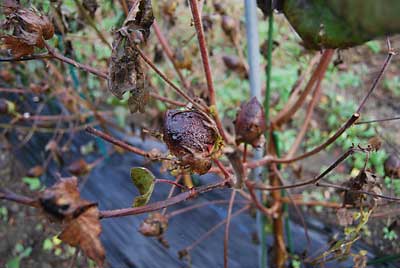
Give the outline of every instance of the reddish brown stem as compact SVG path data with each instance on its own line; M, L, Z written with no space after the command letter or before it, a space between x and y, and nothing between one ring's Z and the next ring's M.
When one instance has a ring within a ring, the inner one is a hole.
M225 167L218 159L214 159L214 161L217 165L218 167L222 172L223 173L226 180L230 178L230 174Z
M155 181L153 182L158 183L166 183L177 187L182 189L186 189L188 188L176 182L170 180L164 179L155 179Z
M150 96L154 98L163 102L164 102L177 106L181 107L185 107L186 105L185 103L170 99L157 94L153 92L150 92Z
M221 135L225 142L230 143L229 139L225 132L217 110L216 101L216 96L212 77L212 73L206 44L202 22L198 6L197 0L190 0L190 5L193 17L194 24L196 31L197 36L204 70L210 99L210 106L214 108L213 114L218 129Z
M334 53L334 49L328 49L324 51L324 52L320 60L320 62L309 81L306 86L306 87L294 104L283 109L276 117L272 119L272 125L281 125L289 120L300 108L304 102L307 96L311 91L314 87L316 81L321 80L329 65L331 59Z
M193 17L194 24L199 44L202 61L209 93L210 101L211 106L215 106L216 102L215 91L212 76L211 67L209 62L209 58L206 44L202 22L198 6L198 0L190 0L190 5Z
M202 194L214 190L214 189L226 187L226 182L225 181L203 186L196 188L194 188L186 192L184 192L175 196L162 201L155 202L144 206L131 208L117 209L116 210L100 211L100 218L122 217L125 216L141 214L159 210L182 202L195 197L200 194Z
M11 201L21 204L34 207L38 207L38 205L35 199L20 195L18 195L12 192L5 189L0 189L0 199Z
M185 88L189 90L189 94L194 95L194 94L188 83L177 66L174 55L168 43L168 42L160 29L160 28L156 20L154 20L153 25L152 24L155 33L166 55L173 65L176 72L177 73L180 80Z
M72 65L77 68L93 74L102 78L107 79L108 79L108 75L105 73L93 67L83 64L77 62L57 52L56 50L46 43L44 44L52 57L57 59L61 61L69 64Z
M85 131L86 130L89 133L93 135L101 138L113 144L133 153L141 155L145 157L149 157L149 153L140 149L130 145L107 134L103 132L92 127L86 127Z
M321 90L321 86L320 86L322 81L320 78L318 81L311 100L306 112L306 116L304 120L304 122L296 138L295 142L294 142L285 158L292 158L295 154L303 139L306 133L313 114L315 105L317 102L319 98Z
M142 50L138 47L137 46L137 50L142 59L157 73L165 82L169 85L181 96L189 102L193 104L193 106L202 111L207 112L209 112L207 108L200 105L196 102L188 95L178 87L162 72L157 68L151 60L151 59L146 56Z
M229 200L216 200L212 201L209 201L198 204L197 204L173 211L167 214L166 217L171 218L184 213L206 206L220 204L227 204L231 201ZM237 200L239 201L235 201L235 203L240 203L247 204L250 202L246 200Z

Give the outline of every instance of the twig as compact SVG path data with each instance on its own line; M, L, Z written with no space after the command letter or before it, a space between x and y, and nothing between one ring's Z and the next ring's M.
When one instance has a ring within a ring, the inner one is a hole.
M181 96L189 102L193 104L193 106L202 111L206 112L209 110L205 107L204 107L195 101L188 95L173 83L162 71L157 68L154 64L144 53L138 46L137 50L139 54L142 58L159 76L169 85Z
M211 67L209 61L208 53L206 44L202 22L198 6L198 0L190 0L190 5L192 13L195 28L199 44L202 61L205 74L209 93L210 101L211 106L215 106L216 102L215 91L212 76Z
M229 230L232 214L232 210L236 194L236 190L233 190L231 194L231 197L229 203L228 211L226 219L225 233L224 240L224 268L228 268L228 252L229 234Z
M189 94L194 95L194 93L192 89L189 85L187 81L182 74L176 63L176 61L173 53L168 43L168 42L160 29L160 28L156 20L154 20L153 25L152 24L155 33L164 51L168 58L171 62L180 80L185 88L189 90Z
M284 189L288 189L301 187L306 186L311 184L315 184L325 176L331 171L337 167L337 166L351 155L357 150L353 147L348 150L342 155L332 164L319 175L312 179L302 182L294 184L288 185L276 186L272 186L268 187L257 184L252 185L255 189L266 190L271 191Z
M165 179L155 179L155 181L153 182L158 183L164 183L172 185L179 188L187 190L186 189L188 188L174 181L169 180Z
M122 217L125 216L141 214L159 210L182 202L195 197L200 194L202 194L214 190L214 189L226 187L226 181L215 183L203 186L197 188L193 188L186 192L184 192L175 196L162 201L155 202L144 206L139 207L119 209L113 210L100 211L100 218Z
M85 130L89 133L93 135L101 138L109 142L126 150L145 157L150 157L149 153L140 149L130 145L107 134L103 132L92 127L87 127Z
M306 112L306 115L302 126L296 138L296 139L290 149L285 158L292 158L296 152L301 143L302 139L303 139L306 133L313 114L315 105L317 102L320 96L321 90L321 84L322 80L320 79L319 79L316 86L311 100Z
M293 105L285 107L276 117L272 119L272 125L281 125L291 118L299 109L302 105L306 99L306 98L309 93L314 88L315 82L322 79L323 76L326 71L332 57L334 53L334 49L328 49L324 51L324 52L320 60L320 62L309 81L306 86L304 90Z
M225 142L229 143L230 141L227 136L224 129L217 110L216 101L216 97L212 75L211 67L209 62L209 58L206 44L202 22L198 6L197 0L190 0L190 5L197 36L204 70L205 73L210 100L210 105L213 110L212 112L218 129L221 135Z
M356 122L355 125L368 124L370 123L381 122L389 121L400 120L400 116L398 117L385 118L381 119L376 119L365 121Z
M186 105L185 103L170 99L166 97L164 97L153 92L150 92L150 96L160 101L168 103L176 106L185 107Z
M400 198L393 197L379 194L374 193L362 190L357 190L349 188L350 187L341 186L333 184L321 182L317 182L315 185L318 187L329 187L346 191L351 192L369 195L374 197L378 197L380 198L389 200L394 201L400 201Z
M212 201L208 201L182 208L183 209L178 209L171 212L166 215L167 218L171 218L176 216L190 211L196 209L206 206L220 204L229 204L230 200L214 200ZM234 202L234 203L238 203L249 204L249 201L245 200L239 200Z
M0 188L0 199L5 200L12 201L21 204L33 207L38 207L38 205L35 199L28 197L16 194L6 189L4 189Z
M268 216L272 216L271 215L275 216L277 209L279 208L278 203L279 202L275 202L273 206L271 208L267 208L261 204L259 200L258 200L255 192L254 189L255 188L251 181L247 180L245 180L245 183L249 191L250 196L252 201L253 201L255 206L263 213Z
M325 142L311 150L299 156L291 158L276 158L269 155L267 155L263 158L259 160L251 162L245 164L247 168L252 168L270 163L284 163L286 164L301 160L317 153L321 151L327 147L335 141L350 127L354 124L354 122L361 116L355 112L341 128L339 128L337 132L329 138Z
M359 105L356 111L356 113L360 113L368 98L372 93L377 86L382 77L389 65L394 55L396 55L396 53L392 50L390 46L390 41L389 43L389 49L388 54L382 67L376 78L375 78L373 83L367 94L365 96Z
M102 78L107 79L108 79L108 75L105 73L93 67L83 64L77 62L59 53L52 47L45 42L44 44L52 57L69 64L72 65L77 68L93 74Z

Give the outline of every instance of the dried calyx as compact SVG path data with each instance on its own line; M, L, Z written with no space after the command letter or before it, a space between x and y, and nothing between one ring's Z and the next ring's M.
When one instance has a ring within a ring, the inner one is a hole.
M212 157L216 156L220 151L221 147L221 139L213 121L208 116L201 112L194 110L168 110L165 114L164 119L163 138L171 153L177 157L179 161L179 165L184 168L199 174L206 174L212 165Z
M261 146L265 141L264 135L263 135L266 130L266 124L265 119L264 110L262 106L258 101L256 97L254 97L242 105L239 111L238 111L235 123L236 143L238 144L242 143L250 144L255 147Z
M33 53L35 47L44 48L45 44L44 40L47 40L53 37L54 33L54 28L49 19L33 8L29 9L22 8L16 1L5 1L4 5L4 14L6 15L6 19L0 24L2 29L11 32L11 34L0 35L2 43L10 50L13 56L17 58L28 55Z
M111 93L121 99L125 92L130 92L130 96L128 100L128 106L132 113L137 111L144 112L144 108L149 98L149 93L146 84L145 74L143 70L143 64L140 58L137 46L144 44L150 33L150 28L154 20L151 2L150 0L141 0L138 7L133 6L122 28L115 32L114 37L112 53L109 69L108 87Z

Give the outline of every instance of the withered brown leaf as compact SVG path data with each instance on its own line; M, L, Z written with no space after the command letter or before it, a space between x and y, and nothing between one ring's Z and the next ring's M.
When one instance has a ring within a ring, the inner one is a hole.
M103 247L99 238L101 231L101 227L99 217L99 212L96 203L81 199L78 187L78 182L76 177L62 179L54 185L41 193L38 199L39 206L49 218L51 220L61 223L63 230L59 236L62 241L74 247L80 247L87 256L96 262L98 266L103 267L105 256L105 252Z
M54 34L54 28L49 19L34 9L26 9L21 7L14 1L6 1L4 5L4 12L7 16L5 20L2 24L2 30L7 30L12 32L9 34L1 35L1 39L6 48L10 49L13 55L18 58L27 55L32 54L34 50L34 47L45 48L44 40L50 39Z
M114 37L112 53L109 71L108 87L111 93L121 99L125 92L130 92L130 96L128 100L128 105L131 112L144 112L144 108L149 99L149 92L146 83L146 78L143 70L142 61L137 50L137 46L144 44L148 37L150 32L150 28L154 20L152 8L150 0L141 0L137 11L133 6L124 23L123 27L115 32Z

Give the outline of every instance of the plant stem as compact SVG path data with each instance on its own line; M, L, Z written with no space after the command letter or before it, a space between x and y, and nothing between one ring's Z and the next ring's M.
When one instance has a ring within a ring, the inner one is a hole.
M233 190L231 194L231 197L229 203L228 211L226 219L225 233L224 240L224 268L228 268L228 253L229 233L229 229L232 215L232 211L235 198L236 194L236 190Z

